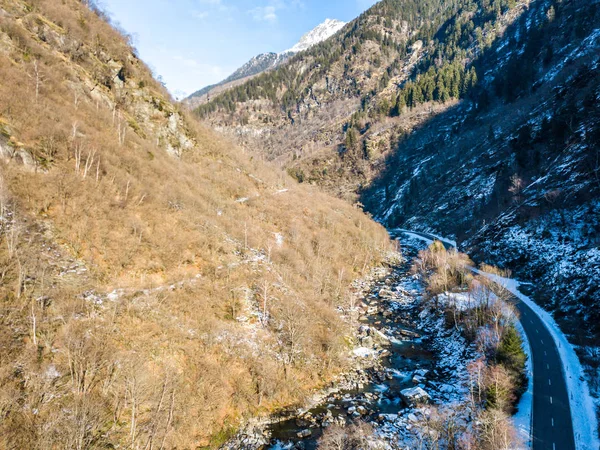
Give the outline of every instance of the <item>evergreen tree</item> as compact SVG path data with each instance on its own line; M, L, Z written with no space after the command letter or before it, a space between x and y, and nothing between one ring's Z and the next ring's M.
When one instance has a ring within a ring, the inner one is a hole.
M511 325L505 329L504 334L500 343L497 356L498 361L506 366L510 370L520 373L524 370L526 360L526 356L523 350L523 344L522 340L514 326Z

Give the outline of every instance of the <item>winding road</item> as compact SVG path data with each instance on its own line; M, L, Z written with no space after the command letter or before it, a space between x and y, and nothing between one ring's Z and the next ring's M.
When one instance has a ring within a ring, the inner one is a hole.
M527 304L515 298L514 303L520 314L522 325L530 343L533 368L533 393L532 446L533 450L576 450L569 396L565 379L562 361L554 340L543 321ZM408 234L426 241L440 240L438 237L429 234L405 230L397 230L398 233ZM451 242L441 240L446 248L454 248Z

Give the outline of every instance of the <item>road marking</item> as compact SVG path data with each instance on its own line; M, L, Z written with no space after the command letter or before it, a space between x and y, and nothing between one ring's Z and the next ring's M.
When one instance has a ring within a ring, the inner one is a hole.
M549 378L548 382L549 380L549 385L551 385L551 380Z
M550 396L550 403L553 404L553 398L554 397Z
M557 444L553 443L553 450L556 450L556 445Z
M547 356L547 352L545 351L544 350L544 355Z
M549 371L549 364L547 364L547 368Z
M545 341L541 340L541 343L544 344L544 342Z
M554 419L553 418L551 419L552 423L552 427L554 427Z
M536 328L536 333L540 334L539 333L539 330L537 329Z

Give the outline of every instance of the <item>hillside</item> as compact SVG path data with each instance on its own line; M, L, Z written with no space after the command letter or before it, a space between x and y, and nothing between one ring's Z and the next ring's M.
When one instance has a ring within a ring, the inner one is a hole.
M491 2L425 0L383 0L367 11L333 38L295 57L276 70L252 79L214 98L196 110L203 119L269 160L275 160L299 180L318 184L341 197L355 201L360 187L369 183L381 168L381 162L399 138L415 129L432 114L446 109L467 95L470 88L477 83L477 74L471 67L473 60L522 13L528 3L504 0Z
M539 301L556 315L578 344L596 342L600 336L598 325L600 292L595 281L600 273L599 245L600 239L598 165L600 122L599 98L600 8L598 3L536 1L498 42L476 60L477 73L485 74L469 99L427 121L422 127L400 142L385 164L386 168L379 178L363 193L362 200L380 221L390 227L427 228L456 236L471 253L519 272L524 278L536 280L542 287Z
M348 326L336 311L352 300L351 283L381 263L392 248L384 229L355 208L303 185L249 158L228 141L195 124L172 100L136 55L127 38L116 31L101 12L75 0L0 0L0 309L0 447L20 449L79 448L194 448L220 444L243 418L293 404L347 366Z
M599 108L600 5L598 1L570 0L493 1L383 0L358 18L333 39L291 59L276 71L254 78L197 109L200 117L263 158L276 161L299 181L320 186L342 198L359 203L387 228L402 227L456 237L462 247L477 259L498 264L535 283L536 300L551 312L578 348L595 392L599 396L598 347L600 336L600 293L597 282L600 272Z
M523 256L523 245L560 247L553 227L580 229L569 233L570 250L574 266L586 250L588 264L597 265L594 212L597 208L597 98L598 2L538 0L534 1L450 2L439 1L383 0L360 17L333 39L295 57L279 69L246 82L197 109L197 113L224 133L237 137L241 143L265 158L279 161L297 180L317 184L345 199L359 201L388 227L434 228L468 241L467 245L475 250L513 229L512 242L496 243L493 258L510 265L538 258L537 266L548 265L544 257ZM586 282L593 271L575 276L583 279L577 289L560 281L560 295L593 303L598 291ZM526 221L548 230L532 244L530 232L516 227ZM562 209L566 218L541 215ZM557 306L557 294L549 294L549 305ZM553 284L562 276L551 268ZM579 312L586 317L591 312L585 308ZM516 253L509 257L501 247Z

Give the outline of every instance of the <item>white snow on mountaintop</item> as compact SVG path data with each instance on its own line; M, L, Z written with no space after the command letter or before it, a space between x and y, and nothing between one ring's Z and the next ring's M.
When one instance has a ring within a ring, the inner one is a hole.
M323 41L329 38L339 31L347 23L334 19L326 19L323 23L304 35L298 43L291 48L280 53L269 52L260 54L252 58L224 80L211 86L207 86L188 97L187 101L193 101L201 97L208 95L218 87L226 85L230 83L274 69L283 64L296 54L302 51L306 50Z
M332 36L340 30L347 23L334 19L326 19L323 23L304 35L297 44L290 49L283 52L283 54L290 53L297 53L308 49Z

